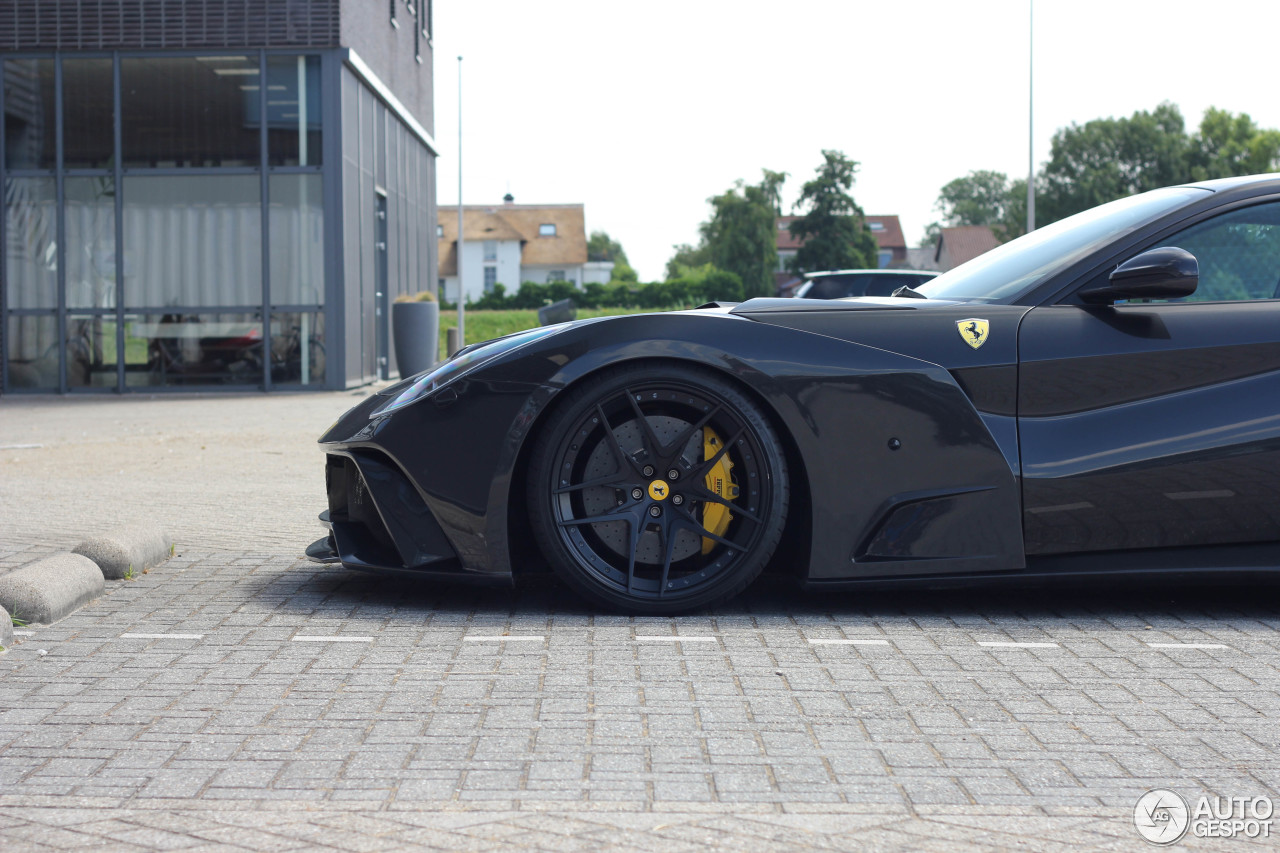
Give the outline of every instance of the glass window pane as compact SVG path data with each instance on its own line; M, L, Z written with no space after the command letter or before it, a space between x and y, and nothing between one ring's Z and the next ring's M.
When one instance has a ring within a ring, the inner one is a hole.
M121 60L123 156L124 167L259 166L259 68L256 54L171 58L125 58Z
M5 242L6 296L9 308L57 308L57 264L56 181L51 177L11 178L4 182L6 221Z
M324 276L323 213L322 180L320 175L271 175L269 181L271 300L274 305L324 305Z
M68 384L69 388L116 388L116 335L117 323L115 317L99 315L87 316L69 315L67 321L67 362Z
M1196 291L1188 297L1172 300L1151 300L1163 302L1233 301L1280 298L1280 204L1272 203L1234 210L1193 226L1162 241L1161 245L1179 247L1192 253L1199 263L1199 282Z
M276 166L321 165L321 115L320 58L316 56L268 56L267 61L268 89L267 103L269 163Z
M130 307L192 306L253 306L262 302L261 271L261 202L260 179L250 174L221 177L207 176L125 177L124 182L124 221L125 301Z
M272 382L279 384L321 385L325 380L324 312L306 312L302 313L272 313Z
M113 165L114 131L112 60L108 58L63 59L63 159L65 168L109 168Z
M252 314L216 314L169 312L126 316L126 386L180 386L222 384L262 385L262 324L259 316Z
M8 379L6 387L30 389L57 389L59 382L57 316L51 315L9 316L5 339L8 361Z
M114 179L109 176L97 177L67 177L64 182L65 205L67 305L73 308L112 308L116 305L114 190Z
M13 168L53 169L56 164L56 114L54 61L50 59L9 59L4 62L4 81L5 111L4 122L6 167Z

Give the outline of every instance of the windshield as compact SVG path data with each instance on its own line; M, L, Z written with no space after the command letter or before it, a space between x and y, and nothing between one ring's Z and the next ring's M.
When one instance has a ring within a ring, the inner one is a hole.
M1101 246L1209 191L1200 188L1175 187L1156 190L1110 202L1061 220L996 248L914 289L932 299L995 301L1011 298L1037 285L1049 275L1083 258Z

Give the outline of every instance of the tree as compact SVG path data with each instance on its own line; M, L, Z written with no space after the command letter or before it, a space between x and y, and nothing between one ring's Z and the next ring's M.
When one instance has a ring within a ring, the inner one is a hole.
M1262 173L1274 171L1280 162L1280 131L1259 129L1247 113L1234 115L1227 111L1211 107L1206 111L1199 128L1199 133L1190 150L1190 180L1201 180Z
M664 277L668 280L690 277L688 272L710 266L710 249L705 243L701 243L697 246L686 244L680 244L673 247L675 252L666 265Z
M761 184L747 185L739 179L729 190L708 200L712 207L712 217L700 226L702 241L707 250L707 260L718 269L734 273L741 279L745 297L772 295L775 289L773 273L777 265L775 226L780 204L780 189L786 175L765 169Z
M853 268L873 268L877 266L878 246L864 220L863 211L854 201L850 193L859 164L836 150L823 150L824 163L816 169L816 176L804 184L795 209L806 211L789 226L792 235L803 242L791 264L793 272Z
M983 225L991 227L998 239L1006 241L1025 233L1026 207L1026 179L1012 181L1002 172L979 170L950 182L941 189L935 208L942 214L942 223L933 223L926 228L925 245L935 245L940 228L969 225Z
M1037 182L1037 224L1042 225L1121 197L1190 180L1188 157L1191 147L1181 112L1176 105L1166 102L1150 112L1138 111L1129 118L1096 119L1082 126L1074 124L1055 133L1051 145L1051 154Z
M1196 181L1269 172L1280 168L1280 130L1260 129L1246 113L1237 114L1211 107L1206 110L1197 133L1189 135L1178 106L1165 102L1149 112L1140 110L1127 118L1103 118L1061 129L1053 136L1050 157L1036 176L1037 225L1044 225L1102 203L1155 188ZM1026 179L1005 182L1003 196L999 189L1005 176L997 172L974 171L945 185L936 205L943 214L942 225L989 224L1003 241L1021 235L1026 228ZM928 238L940 223L934 223L925 231Z
M614 266L611 275L611 280L637 282L637 274L630 265L625 252L620 243L614 240L604 231L593 231L587 241L588 261L614 262Z
M955 179L942 188L935 206L943 216L943 221L947 226L968 225L982 225L995 226L1003 222L1008 199L1009 180L1006 174L994 171L981 170L970 172L967 176Z

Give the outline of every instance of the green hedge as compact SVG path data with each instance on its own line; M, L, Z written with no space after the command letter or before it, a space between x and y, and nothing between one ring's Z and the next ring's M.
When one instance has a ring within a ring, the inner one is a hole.
M588 283L580 290L570 282L553 282L545 284L524 282L515 293L508 295L505 286L498 284L480 299L466 303L469 309L484 310L526 310L540 308L547 304L569 298L577 307L586 309L607 308L626 308L657 309L692 306L715 301L737 302L743 300L743 287L740 277L732 272L714 270L698 278L683 278L644 284L616 281L608 284ZM457 309L452 303L442 303L442 309Z

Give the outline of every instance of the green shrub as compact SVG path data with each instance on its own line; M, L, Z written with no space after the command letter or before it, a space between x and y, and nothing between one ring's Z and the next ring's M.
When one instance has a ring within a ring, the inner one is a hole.
M560 281L545 283L525 282L513 293L509 293L500 283L479 299L467 303L468 309L500 311L535 310L554 302L570 298L578 309L664 309L692 307L711 301L742 301L743 285L739 276L734 273L718 269L708 264L701 267L684 269L684 276L663 282L639 283L612 281L607 284L589 283L579 290L572 282ZM454 304L441 301L441 310L457 310Z

